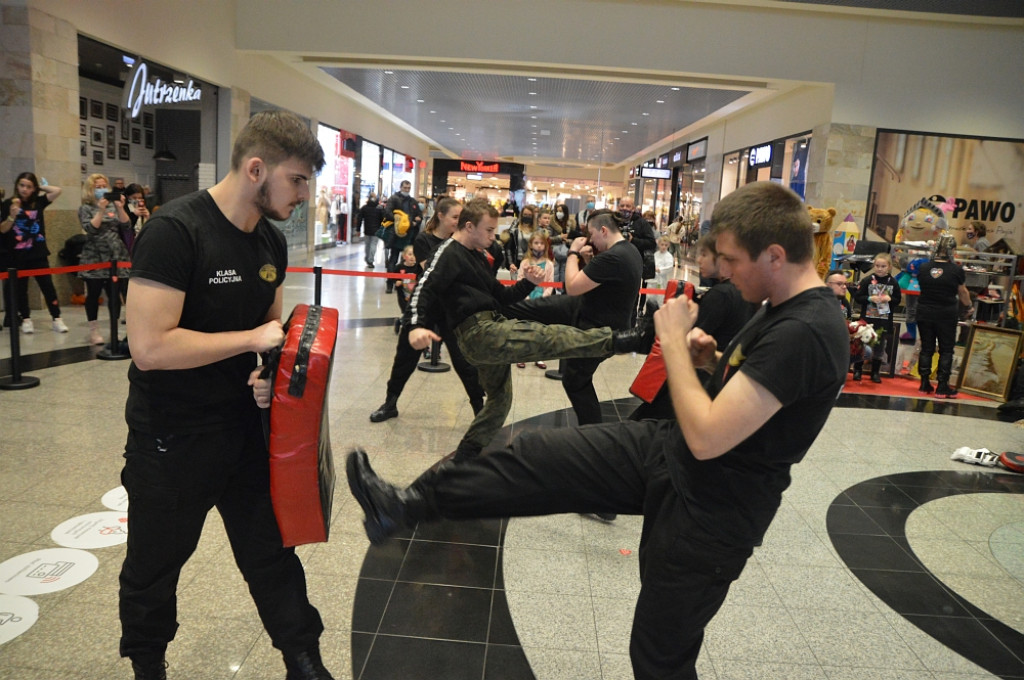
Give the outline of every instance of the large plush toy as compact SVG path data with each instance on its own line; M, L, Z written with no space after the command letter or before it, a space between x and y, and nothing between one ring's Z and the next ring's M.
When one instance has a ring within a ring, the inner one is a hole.
M905 213L896 236L896 243L917 243L923 246L935 240L948 228L943 211L935 203L923 197ZM911 254L906 260L899 263L903 273L898 277L904 297L906 308L906 330L900 337L901 342L912 343L916 341L916 318L917 296L920 290L917 280L917 267L920 263L921 254Z
M832 256L832 230L833 220L836 214L836 209L832 207L825 209L818 209L808 204L807 208L814 228L815 260L815 265L820 277L824 280L825 276L829 270Z

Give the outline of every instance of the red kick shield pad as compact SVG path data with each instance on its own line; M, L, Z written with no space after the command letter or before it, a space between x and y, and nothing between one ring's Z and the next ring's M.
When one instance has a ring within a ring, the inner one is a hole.
M296 306L285 326L286 337L273 378L273 394L270 409L270 431L269 440L271 496L284 547L327 541L331 514L335 475L329 437L327 396L338 327L338 309L301 304Z
M644 362L629 389L630 393L647 403L651 403L657 395L667 380L667 372L660 346L660 342L656 339ZM664 299L668 300L683 295L692 300L694 295L694 286L690 283L671 279L667 284Z

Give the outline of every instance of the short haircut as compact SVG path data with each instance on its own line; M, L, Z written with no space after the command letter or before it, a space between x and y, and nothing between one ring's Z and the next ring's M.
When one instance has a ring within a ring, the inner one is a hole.
M974 229L978 237L985 237L987 234L987 226L983 223L979 221L972 221L971 225Z
M729 194L716 205L712 217L712 232L716 237L724 233L732 233L738 245L746 251L751 259L755 259L772 244L780 245L785 251L787 262L798 264L811 262L814 253L813 238L813 229L807 207L796 193L781 185L771 182L755 182L741 187Z
M825 279L826 283L832 276L838 275L842 276L845 284L848 281L846 273L844 271L837 269L832 269L826 274Z
M475 225L479 225L480 220L486 215L494 218L498 218L499 214L497 210L487 199L481 198L476 198L467 203L460 214L457 226L458 231L464 229L467 223L471 222Z
M238 171L246 158L257 157L261 159L269 166L273 167L293 157L309 166L317 173L324 167L325 161L324 153L318 139L303 120L294 114L282 111L264 111L253 115L235 140L231 156L231 170Z
M715 236L711 233L704 234L697 242L696 245L697 252L706 251L717 258L717 250L715 240Z
M591 213L586 224L588 228L592 227L599 229L606 226L610 231L617 232L621 232L621 218L609 209L600 209Z

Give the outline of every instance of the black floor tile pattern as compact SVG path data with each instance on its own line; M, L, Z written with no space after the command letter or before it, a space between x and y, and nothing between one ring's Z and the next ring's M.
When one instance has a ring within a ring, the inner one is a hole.
M1006 680L1024 678L1024 635L996 620L945 586L915 556L906 537L905 522L916 507L929 501L966 493L1005 493L1024 494L1024 475L971 470L919 472L890 475L862 482L844 491L840 504L831 504L826 518L829 535L838 554L861 582L891 608L930 636L979 666Z
M501 553L507 521L490 520L458 522L450 521L418 526L415 532L368 550L355 598L352 643L353 677L359 680L400 677L409 680L470 677L488 680L536 680L516 635L504 591ZM1024 649L1020 634L989 617L946 588L927 571L907 544L904 527L907 515L922 503L953 494L990 490L993 485L1011 493L1019 485L1024 492L1024 477L992 483L992 474L927 472L906 473L870 480L847 489L834 500L827 517L829 532L839 554L869 588L915 625L969 659L1006 679L1024 677L1024 662L1009 649ZM996 420L996 410L963 403L842 395L838 406L937 413ZM564 427L576 424L571 410L563 410L528 419L505 427L491 446L499 446L520 432L541 427ZM626 419L639 402L633 397L602 403L606 420Z

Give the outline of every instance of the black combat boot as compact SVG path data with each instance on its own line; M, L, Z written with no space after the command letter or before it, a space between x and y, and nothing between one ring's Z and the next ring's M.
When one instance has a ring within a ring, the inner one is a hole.
M320 654L319 649L315 648L293 655L284 654L284 659L287 670L286 680L334 680L332 675L323 665Z
M426 504L421 494L412 488L401 489L383 480L372 470L365 450L357 449L350 452L346 460L346 470L350 491L359 503L365 514L364 526L368 537L373 544L380 544L402 528L414 526L422 514Z
M948 380L938 380L935 395L938 397L948 398L952 399L957 397L958 393L957 389L949 385Z
M871 382L876 383L881 383L880 371L881 361L879 360L873 360L871 366L871 371L870 378Z
M382 422L395 417L399 415L397 408L397 396L387 395L386 400L379 408L370 414L370 421L375 423Z
M919 389L920 392L927 394L931 394L934 390L929 380L930 373L921 373L921 383Z
M853 364L853 373L852 380L859 382L862 380L862 372L863 362L859 361Z
M649 300L646 304L645 314L638 317L636 326L627 330L613 331L613 349L616 354L630 353L634 352L644 354L649 353L655 339L655 331L654 316L658 306Z
M132 659L132 665L135 680L166 680L167 677L166 672L167 662L162 658L154 660L146 660L140 659L138 660Z

